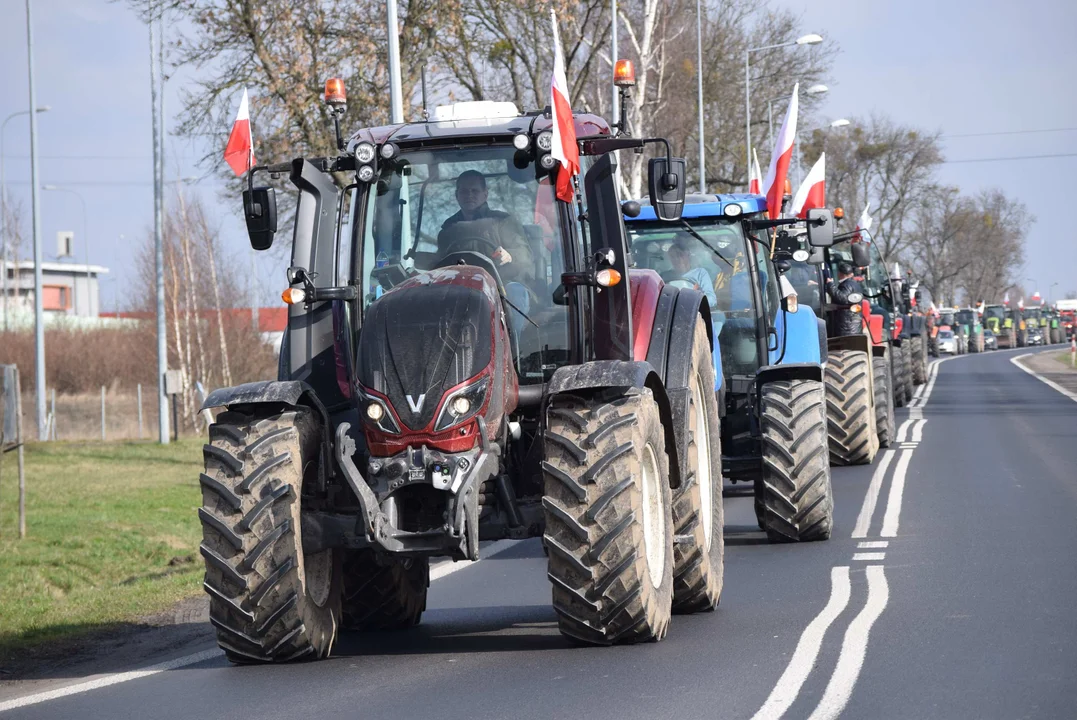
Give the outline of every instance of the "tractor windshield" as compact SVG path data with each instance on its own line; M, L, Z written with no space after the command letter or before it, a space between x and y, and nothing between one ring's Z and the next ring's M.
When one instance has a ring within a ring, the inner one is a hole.
M959 324L970 326L970 327L976 325L978 321L974 310L961 310L956 313L956 319Z
M656 270L666 282L700 289L708 299L720 343L724 374L753 374L759 366L759 338L766 338L766 319L778 310L779 300L766 246L758 246L759 253L750 265L747 253L748 242L740 222L723 218L695 218L674 223L632 222L627 225L635 266ZM757 312L751 275L753 265L757 269L764 307Z
M567 314L564 306L553 303L553 295L564 270L559 217L553 187L544 172L536 172L536 164L509 145L432 148L403 152L390 160L380 160L379 176L354 212L362 236L356 258L364 311L369 304L407 277L456 261L481 266L497 275L517 342L517 367L521 384L541 383L554 367L567 362Z
M994 318L1002 321L1005 317L1005 309L1001 306L988 306L985 310L985 318Z

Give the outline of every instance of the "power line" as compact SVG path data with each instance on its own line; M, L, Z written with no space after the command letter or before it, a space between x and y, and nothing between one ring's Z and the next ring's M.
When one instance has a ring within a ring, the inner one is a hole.
M1077 153L1061 153L1057 154L1052 154L1034 155L1005 157L983 158L970 159L944 160L942 164L974 163L981 162L994 162L1018 160L1043 159L1073 157L1077 157Z
M1077 131L1077 127L1067 127L1063 128L1006 131L975 133L951 134L944 134L939 137L948 138L977 137L1024 134L1044 133Z

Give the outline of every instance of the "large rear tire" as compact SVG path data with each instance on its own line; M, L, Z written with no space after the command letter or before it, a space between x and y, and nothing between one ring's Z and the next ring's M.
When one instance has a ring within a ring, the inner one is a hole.
M698 318L695 330L689 380L688 447L686 467L682 469L682 483L672 493L672 510L674 533L678 541L674 546L673 597L673 613L689 613L713 610L719 602L723 586L724 570L724 515L722 488L720 430L715 385L714 367L708 337L703 320Z
M873 357L873 377L875 389L875 417L877 434L880 448L886 448L890 447L895 436L896 424L894 412L894 395L892 387L891 370L890 365L886 357Z
M343 584L342 610L343 614L342 626L347 629L364 630L396 630L410 628L418 624L425 608L429 583L429 560L425 558L407 558L377 557L371 549L345 551L342 564Z
M911 399L914 391L913 372L913 366L914 362L911 341L907 340L902 346L904 369L903 386L904 400L903 406L907 406Z
M761 416L763 475L756 491L762 494L761 512L764 529L770 542L797 542L829 539L833 525L833 502L827 441L827 421L824 383L812 380L766 382L762 389Z
M660 640L666 635L671 617L673 586L673 535L668 463L658 406L649 389L643 389L624 395L605 392L592 397L556 396L548 407L544 463L546 528L544 538L549 551L548 576L553 586L553 604L561 633L578 642L603 645Z
M906 402L905 385L907 375L906 372L906 354L902 346L891 346L891 350L893 358L892 376L894 395L894 404L896 408L904 407Z
M340 614L340 574L334 550L308 555L303 552L300 508L304 482L316 477L319 441L317 423L305 408L263 415L226 411L209 428L210 444L204 446L205 471L200 477L203 505L198 512L204 531L200 550L206 565L204 587L210 598L210 621L216 628L219 645L231 661L238 663L277 662L328 657L336 636Z
M922 335L914 337L910 348L913 355L913 362L912 366L913 374L913 381L916 386L923 385L926 381L927 372L926 367L927 363L926 344Z
M878 438L872 394L870 357L863 352L846 350L829 353L825 373L827 412L828 441L831 464L836 466L870 464L878 451Z

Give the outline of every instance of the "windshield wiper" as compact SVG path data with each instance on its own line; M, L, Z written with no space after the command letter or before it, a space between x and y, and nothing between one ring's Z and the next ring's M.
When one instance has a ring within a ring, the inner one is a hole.
M724 262L732 269L735 269L732 263L727 259L714 247L703 238L687 221L682 218L680 221L681 225L688 231L690 235L696 239Z

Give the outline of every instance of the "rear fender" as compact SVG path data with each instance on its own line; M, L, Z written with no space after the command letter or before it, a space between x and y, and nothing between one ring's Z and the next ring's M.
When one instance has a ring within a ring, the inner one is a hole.
M778 381L803 380L813 380L822 382L823 374L821 365L814 363L784 363L780 365L771 365L760 368L756 374L756 387L760 388L766 383Z
M681 452L678 447L678 441L670 397L662 380L649 362L641 361L598 360L573 366L565 366L557 369L547 385L546 402L558 395L589 394L604 390L616 390L625 394L632 390L650 389L658 405L665 438L666 453L670 461L670 473L669 480L671 488L679 488L681 481ZM687 389L684 389L684 403L687 404Z

